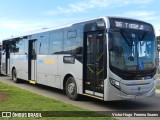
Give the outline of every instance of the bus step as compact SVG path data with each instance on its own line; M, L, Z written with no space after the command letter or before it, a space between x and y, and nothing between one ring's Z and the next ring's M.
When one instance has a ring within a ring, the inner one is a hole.
M85 93L82 95L90 97L97 99L103 100L103 98L98 96L94 96L89 94L85 94Z
M29 80L29 83L34 84L36 84L36 81L34 80Z

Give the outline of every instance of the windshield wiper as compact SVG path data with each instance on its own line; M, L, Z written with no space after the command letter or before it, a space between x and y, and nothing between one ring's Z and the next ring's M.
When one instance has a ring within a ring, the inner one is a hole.
M129 46L133 46L132 45L128 39L126 33L125 34L124 30L120 30L120 32L122 36Z
M140 45L143 46L146 41L143 41L147 34L147 32L144 32L144 33L140 39L139 37ZM141 42L142 40L142 44Z
M145 36L146 38L147 32L145 31L141 39L141 41L144 40Z

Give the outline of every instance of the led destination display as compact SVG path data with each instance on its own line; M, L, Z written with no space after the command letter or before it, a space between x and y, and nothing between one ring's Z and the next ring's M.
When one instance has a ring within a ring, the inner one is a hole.
M137 21L135 21L124 19L110 19L110 22L111 28L120 28L129 29L140 30L149 31L153 31L153 29L151 25L149 24Z

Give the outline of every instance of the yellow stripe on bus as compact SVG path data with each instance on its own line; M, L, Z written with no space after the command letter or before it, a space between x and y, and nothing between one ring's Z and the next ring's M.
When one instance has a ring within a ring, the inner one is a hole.
M103 100L103 98L95 96L94 96L87 94L83 94L83 95L94 98L98 99Z
M29 79L29 83L34 84L36 84L36 81L30 80Z
M45 59L44 62L46 64L55 64L55 62L56 61L52 60Z

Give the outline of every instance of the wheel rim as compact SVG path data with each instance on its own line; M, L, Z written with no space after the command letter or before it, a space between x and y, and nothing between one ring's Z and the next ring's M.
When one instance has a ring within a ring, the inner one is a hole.
M72 81L72 83L69 83L68 86L68 92L71 96L72 95L75 93L75 85Z

